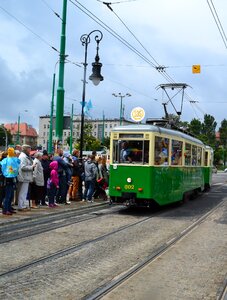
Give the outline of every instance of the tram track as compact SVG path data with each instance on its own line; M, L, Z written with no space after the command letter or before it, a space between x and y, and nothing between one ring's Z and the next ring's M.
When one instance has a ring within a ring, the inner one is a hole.
M88 295L87 295L81 299L85 300L96 300L100 299L106 295L113 291L127 280L137 275L137 273L153 262L164 254L172 248L175 244L179 242L193 231L213 214L222 206L224 201L221 201L218 205L202 216L179 233L172 237L160 246L152 251L152 253L148 255L144 260L139 263L131 267L119 275L118 275L112 280L99 287ZM224 300L226 295L227 289L227 281L225 281L222 288L219 292L218 300Z
M181 209L180 218L179 213L175 213L175 209L169 211L169 209L160 212L150 215L146 218L144 218L138 222L134 222L130 224L120 227L116 230L111 229L111 232L95 237L93 237L84 241L82 239L76 243L78 244L70 245L64 249L55 249L55 251L52 250L53 254L48 255L44 252L42 257L34 259L30 262L25 263L25 260L16 265L12 265L10 270L5 269L5 272L0 273L0 279L2 279L2 283L10 281L14 282L16 284L16 279L18 276L22 278L28 278L28 276L32 276L32 274L35 270L42 273L40 268L43 264L43 268L49 270L49 267L54 265L61 266L60 269L61 271L62 265L68 264L69 268L73 265L71 272L72 273L68 273L69 269L67 269L67 273L72 275L73 280L72 283L71 290L75 290L75 282L77 282L80 287L84 284L80 285L83 281L84 270L88 272L94 267L91 258L91 263L86 263L86 267L83 268L83 264L84 259L89 259L89 254L93 253L93 249L100 247L101 251L103 246L101 247L98 242L102 242L100 244L104 245L107 240L108 244L111 239L107 239L115 234L116 234L116 240L113 245L119 240L123 237L123 238L133 233L134 229L127 231L127 229L132 228L137 225L139 225L147 221L152 218L161 216L162 214L167 212L167 215L164 216L164 220L170 218L170 220L176 217L180 220L182 216L186 216L186 209L189 213L188 208L192 211L190 207L187 208L187 203L185 211L184 206L180 206L177 210ZM166 239L162 239L159 244L157 243L155 248L150 248L150 251L146 252L146 254L141 257L140 262L140 271L145 267L146 259L143 260L143 257L152 259L151 257L147 257L147 253L149 253L149 256L156 255L156 258L160 256L168 250L168 248L165 252L165 247L169 245L170 247L176 243L175 238L179 235L186 236L189 230L189 234L193 229L191 227L192 225L195 226L193 222L193 224L189 226L185 226L179 229L178 232L174 237L174 232L177 232L177 231L172 231L173 235L166 235ZM103 280L96 283L92 288L87 290L87 295L85 297L86 293L82 294L78 299L89 299L88 297L93 296L96 292L100 292L102 289L108 287L106 286L114 281L110 278L104 282ZM126 265L125 270L129 270L124 273L124 268L121 268L120 275L117 275L117 268L113 274L112 278L118 279L124 274L135 268L139 266L139 264L136 264L136 259L130 264ZM203 218L205 222L205 218L212 213L211 206L215 205L215 202L211 201L210 205L206 206L206 210L204 206L204 210L207 213L202 215L204 216L196 220L201 222L203 222L202 218ZM75 279L74 276L74 267L75 269L73 258L74 260L74 252L76 259L76 265L77 265L76 269L79 274L75 273ZM16 285L15 290L19 292L21 288L20 285ZM191 224L190 220L194 219L190 218L197 215L191 214L188 220ZM48 284L46 285L44 281L41 286L48 288ZM150 222L145 225L148 229L151 223ZM221 203L213 209L213 211L219 207L220 207ZM61 294L61 288L55 292ZM213 189L213 191L221 189L220 185L218 188ZM117 233L119 232L123 232L118 237ZM139 270L139 269L134 271L135 275ZM127 278L125 280L123 279L119 284L123 283ZM142 227L138 226L135 231L139 229ZM65 284L70 284L66 279ZM206 197L206 194L203 194L202 198ZM78 264L78 259L82 264L82 265ZM128 279L134 275L128 275ZM102 295L98 298L89 298L92 299L99 299ZM103 295L109 293L107 290ZM49 278L47 282L52 282ZM114 286L110 291L115 289ZM7 291L11 294L14 292ZM193 200L192 204L196 204ZM59 269L55 266L55 270ZM79 252L80 249L83 252ZM71 257L68 255L72 254ZM128 212L125 214L128 215ZM85 225L89 227L89 225ZM153 258L155 261L155 257ZM58 260L58 258L62 258ZM104 261L101 262L104 263ZM149 262L146 263L149 264Z
M95 243L103 240L111 236L121 232L135 226L137 226L153 218L153 215L152 215L136 222L121 227L108 233L102 235L93 239L88 240L72 246L66 248L46 256L44 256L31 262L30 263L21 265L5 272L1 273L0 274L0 278L23 271L29 268L42 263L68 255L77 251L90 244L94 244Z
M101 215L91 215L87 216L87 214L93 214L97 213L101 210L110 207L109 204L105 204L97 206L79 209L68 212L60 212L45 216L40 216L35 218L31 220L26 220L22 222L15 223L8 225L4 225L0 227L0 244L20 239L39 234L52 230L78 223L93 219L98 217Z
M10 270L0 273L0 278L18 273L37 265L56 259L63 257L78 251L88 245L94 244L107 238L118 233L122 232L135 226L141 225L143 223L148 221L154 217L160 216L166 212L165 209L155 213L150 216L136 222L129 224L123 226L115 230L92 239L87 240L45 256L43 256L30 262L26 264L22 264ZM165 252L170 247L183 237L195 227L205 220L205 219L223 203L221 202L218 206L214 208L182 231L175 237L173 237L162 245L156 249L144 261L132 268L128 272L124 272L124 276L120 276L117 281L111 282L103 287L98 288L98 294L103 290L98 298L91 298L83 298L86 299L97 299L106 293L106 289L111 290L116 286L120 284L125 280L130 277L157 257ZM93 219L98 217L102 215L97 215L93 216L90 216L85 219L72 222L73 224ZM64 227L70 225L69 223L62 225L55 228ZM28 236L39 233L30 234ZM94 292L96 296L97 292Z
M37 216L31 219L27 219L22 221L16 221L10 224L5 224L0 226L0 245L11 241L17 240L39 234L49 231L68 226L74 224L91 220L100 216L100 215L85 216L83 215L94 213L104 209L110 207L109 203L103 203L103 204L96 206L89 207L85 207L71 211L67 211L59 212L47 215ZM222 186L218 185L213 188L213 190L217 190Z

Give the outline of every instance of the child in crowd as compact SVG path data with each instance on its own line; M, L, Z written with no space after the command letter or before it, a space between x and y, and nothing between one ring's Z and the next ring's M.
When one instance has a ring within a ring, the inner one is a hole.
M49 207L52 208L57 207L57 205L55 203L55 197L59 188L58 168L58 162L56 161L54 161L50 163L50 170L51 168L50 178L48 181L48 186L49 194L48 192L49 203Z

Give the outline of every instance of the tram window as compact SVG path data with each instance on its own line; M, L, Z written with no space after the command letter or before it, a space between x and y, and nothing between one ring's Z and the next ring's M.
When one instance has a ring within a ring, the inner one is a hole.
M192 148L192 165L195 166L197 165L197 147L193 145Z
M169 164L168 160L169 154L169 140L168 138L156 137L155 138L155 142L154 163L156 165L167 165Z
M115 141L114 139L113 144L113 163L133 163L144 164L148 163L149 159L149 141L139 140L125 140Z
M183 143L180 141L176 140L172 140L171 157L171 165L182 165L182 147Z
M204 162L204 166L207 166L208 164L208 151L205 151Z
M197 159L197 165L200 166L201 166L202 162L202 149L203 148L199 147L197 149L197 157L198 161Z
M185 157L185 165L189 166L190 164L191 166L191 144L186 143L185 146L185 155L184 153Z

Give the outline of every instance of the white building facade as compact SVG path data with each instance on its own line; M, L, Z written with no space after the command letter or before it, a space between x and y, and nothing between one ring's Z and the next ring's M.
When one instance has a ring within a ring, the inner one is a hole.
M120 119L85 119L84 124L92 124L92 135L96 138L102 141L103 137L105 138L109 137L112 129L113 128L120 125ZM50 123L50 115L44 116L39 116L39 127L38 146L43 150L48 148L49 133ZM64 116L63 129L63 134L62 141L64 150L69 150L69 145L67 145L67 138L70 137L71 132L70 128L71 122L71 116ZM73 118L73 131L72 129L73 142L80 138L81 126L81 117L76 114ZM53 118L53 143L56 142L55 129L55 118ZM132 121L122 120L122 125L132 124Z

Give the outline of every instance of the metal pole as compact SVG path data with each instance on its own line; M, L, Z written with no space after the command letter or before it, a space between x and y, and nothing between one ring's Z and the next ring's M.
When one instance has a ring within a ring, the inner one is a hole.
M71 117L70 132L70 152L72 155L72 151L73 137L73 103L72 105Z
M121 100L119 101L121 101L120 104L120 125L122 125L122 101L123 97L124 96L120 95Z
M85 45L85 54L84 67L83 85L82 98L82 102L81 119L81 124L80 145L80 157L82 160L83 156L83 148L84 126L84 115L85 97L86 81L87 63L87 52L88 42L86 42Z
M103 113L103 118L102 131L102 144L104 144L104 129L105 123L105 119L104 110Z
M51 107L50 116L50 121L49 134L48 149L48 153L50 153L54 150L52 148L53 140L53 116L54 104L54 100L55 84L55 78L56 74L54 72L53 76L52 91Z
M97 52L96 56L99 61L98 52L98 46L103 36L102 32L98 30L94 30L89 33L90 34L85 34L81 36L80 40L81 40L83 46L85 46L85 56L83 65L84 65L83 87L82 96L82 103L81 118L81 122L80 145L80 159L84 158L83 157L83 153L84 137L84 112L85 100L86 86L86 82L87 64L87 53L88 45L90 42L90 35L95 32L99 33L100 35L100 39L98 35L95 36L95 40L97 44Z
M20 142L20 112L18 115L18 124L17 137L17 143L19 146Z
M65 36L66 30L66 20L67 4L67 0L63 0L63 4L62 23L61 39L60 44L60 55L59 72L59 76L57 92L57 96L56 115L56 136L58 140L58 141L62 141L63 131L63 126L64 106L64 74L65 54L65 48L66 34Z

